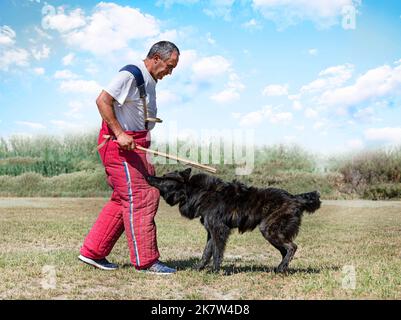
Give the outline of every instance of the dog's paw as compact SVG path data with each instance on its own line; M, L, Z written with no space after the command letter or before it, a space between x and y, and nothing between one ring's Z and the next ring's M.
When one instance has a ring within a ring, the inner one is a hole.
M206 265L202 263L203 264L199 264L195 265L195 269L198 271L201 271L205 269Z
M220 267L216 268L217 267L212 267L210 271L212 272L210 273L216 274L220 274L221 272L221 271Z
M281 274L285 275L288 274L288 267L285 267L279 266L275 268L274 267L274 272L277 274Z

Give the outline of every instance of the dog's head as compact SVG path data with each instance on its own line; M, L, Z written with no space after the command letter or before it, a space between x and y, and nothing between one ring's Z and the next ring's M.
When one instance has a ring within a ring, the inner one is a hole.
M188 169L181 171L176 171L168 173L160 177L152 176L148 176L146 179L149 184L159 190L160 194L169 205L173 206L177 204L186 197L185 190L185 186L189 179L190 178L191 170L189 167Z

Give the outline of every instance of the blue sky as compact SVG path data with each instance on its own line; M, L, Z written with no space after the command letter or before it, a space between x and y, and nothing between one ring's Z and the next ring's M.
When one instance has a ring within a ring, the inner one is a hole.
M165 121L154 130L154 135L160 140L176 127L180 136L200 138L202 130L240 130L244 133L253 129L255 144L295 143L313 152L335 153L401 143L401 1L341 0L177 0L96 2L82 1L1 0L0 5L0 137L13 135L64 134L97 130L100 123L95 100L100 91L121 67L144 58L151 44L162 39L175 42L181 50L181 59L173 75L164 79L157 85L159 117Z

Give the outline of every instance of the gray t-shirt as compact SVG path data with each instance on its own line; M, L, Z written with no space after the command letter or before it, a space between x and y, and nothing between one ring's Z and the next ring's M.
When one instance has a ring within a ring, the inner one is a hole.
M145 130L144 119L144 112L142 100L140 98L139 93L134 76L129 71L121 71L114 77L110 83L104 90L108 93L115 99L114 104L114 108L117 119L123 129L129 131L138 131ZM136 64L135 65L142 71L147 95L146 96L148 117L156 118L157 114L156 93L155 89L157 82L151 75L147 69L143 61ZM148 122L148 130L154 129L155 123L151 122Z

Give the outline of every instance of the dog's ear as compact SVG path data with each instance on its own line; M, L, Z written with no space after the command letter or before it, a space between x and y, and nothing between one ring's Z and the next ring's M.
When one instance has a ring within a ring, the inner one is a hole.
M186 170L180 172L180 174L184 179L184 181L188 181L190 177L191 172L191 168L187 168Z

